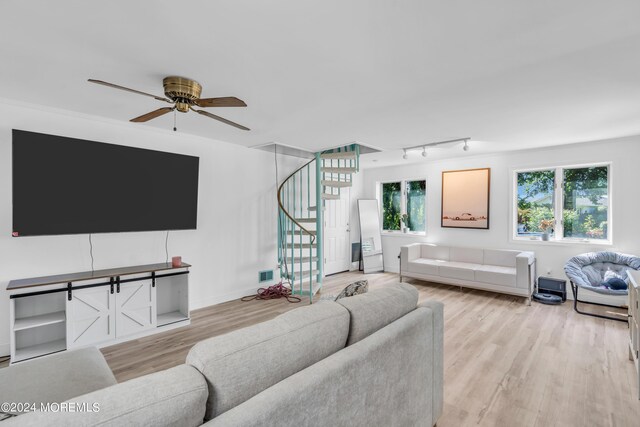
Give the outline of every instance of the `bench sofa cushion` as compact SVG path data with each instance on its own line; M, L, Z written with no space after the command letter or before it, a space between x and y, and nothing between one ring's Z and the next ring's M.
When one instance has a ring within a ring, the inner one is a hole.
M439 266L446 262L441 260L433 259L419 258L409 262L408 271L428 275L439 275Z
M484 253L483 249L453 247L449 249L450 255L449 260L453 262L457 262L473 264L483 264L484 260Z
M27 427L52 426L68 427L75 426L102 426L106 427L141 426L168 427L172 426L193 427L201 425L203 421L207 396L207 385L201 374L191 366L181 365L170 369L140 377L71 399L76 407L93 408L94 403L99 405L99 410L44 412L31 412L2 422L2 427L19 426Z
M200 371L206 379L209 391L205 419L209 420L240 404L273 385L344 348L349 334L349 313L341 304L329 301L322 301L317 303L292 310L268 321L200 342L193 347L188 354L186 361ZM352 300L369 294L340 299L340 301Z
M516 268L505 267L494 265L484 265L478 267L475 271L475 280L479 282L511 287L516 287Z
M448 261L450 258L450 248L445 246L441 246L426 244L421 244L421 258Z
M448 278L471 281L475 280L475 270L482 266L479 264L463 262L447 262L439 267L440 276Z
M351 345L363 339L408 313L416 309L418 298L418 291L411 285L403 283L397 283L363 294L337 301L348 310L350 317L350 324L347 345Z
M17 363L7 368L0 369L0 402L11 402L32 403L38 405L42 403L57 403L116 384L116 380L99 349L93 347L89 347L81 349L63 352L45 357Z
M520 251L502 250L498 250L484 249L484 260L483 264L488 265L516 268L516 258Z

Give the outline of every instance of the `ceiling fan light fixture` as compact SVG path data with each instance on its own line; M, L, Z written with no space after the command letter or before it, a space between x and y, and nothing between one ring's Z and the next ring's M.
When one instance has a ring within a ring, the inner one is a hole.
M163 79L163 87L166 98L100 80L90 79L87 81L97 84L153 98L174 105L171 107L162 108L129 120L136 123L149 121L172 111L186 113L191 110L210 118L246 131L251 129L214 114L201 110L194 110L193 105L201 108L222 107L245 107L248 105L243 101L235 97L201 98L202 86L194 80L177 76L168 76ZM174 131L176 127L174 122Z

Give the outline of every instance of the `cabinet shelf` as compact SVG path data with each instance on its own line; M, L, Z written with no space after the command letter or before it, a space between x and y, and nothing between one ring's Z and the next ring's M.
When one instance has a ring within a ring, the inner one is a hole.
M181 321L187 320L189 317L181 312L179 311L173 311L173 312L158 314L157 317L157 326L159 327L174 323Z
M15 351L15 360L12 362L16 362L50 354L66 350L66 339L60 339L55 341L47 342L27 347L21 348L17 348Z
M58 323L64 322L66 320L65 311L58 311L56 312L48 313L40 315L33 316L21 318L16 318L14 325L14 331L18 331Z

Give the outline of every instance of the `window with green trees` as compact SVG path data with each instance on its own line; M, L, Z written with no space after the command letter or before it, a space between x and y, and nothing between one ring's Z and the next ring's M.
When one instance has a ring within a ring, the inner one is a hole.
M543 231L540 226L543 220L553 220L555 215L554 210L554 196L555 170L540 170L536 171L527 171L517 173L517 236L540 235ZM553 228L550 233L553 234Z
M382 202L383 230L387 230L392 231L401 229L401 214L402 216L401 203L402 196L401 189L401 182L394 182L390 183L382 183Z
M388 231L400 231L405 227L412 232L426 232L426 180L408 180L404 181L381 183L381 203L382 225L383 230Z
M426 227L425 213L426 203L426 180L418 180L416 181L406 181L406 185L405 189L406 193L406 210L408 222L408 226L411 231L424 232Z
M516 172L517 194L516 228L515 235L519 237L534 237L544 234L545 226L549 226L547 231L552 240L573 239L609 240L609 169L609 165L599 165L586 167L570 167ZM558 194L556 188L560 189Z

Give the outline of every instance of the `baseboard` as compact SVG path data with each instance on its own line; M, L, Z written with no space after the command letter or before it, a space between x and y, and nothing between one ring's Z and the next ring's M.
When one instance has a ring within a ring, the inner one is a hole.
M0 357L10 356L10 343L0 343Z
M190 301L190 310L195 310L230 301L238 299L246 296L255 294L260 286L256 286L242 289L232 292L198 301ZM271 284L267 284L264 287L272 285Z

